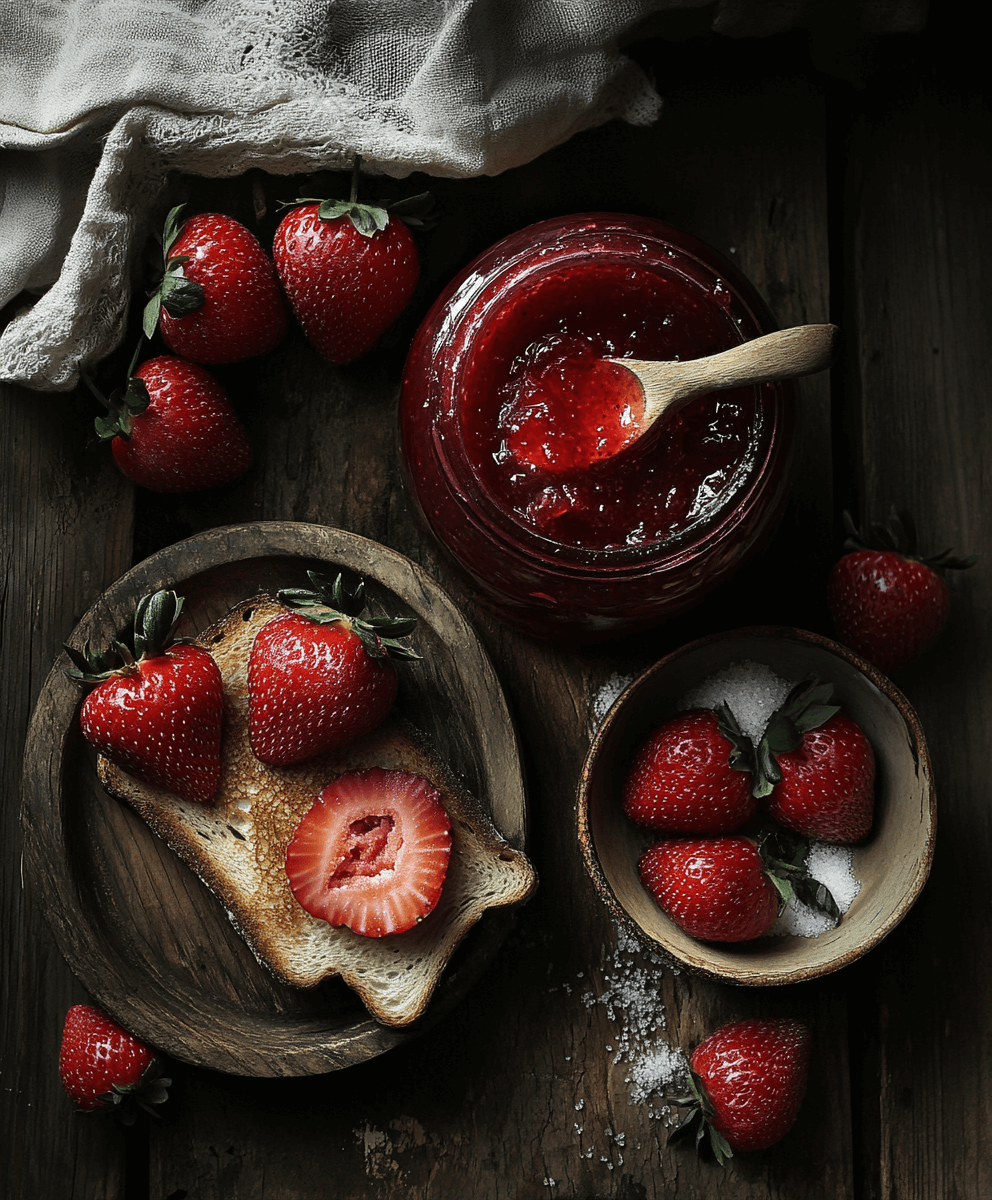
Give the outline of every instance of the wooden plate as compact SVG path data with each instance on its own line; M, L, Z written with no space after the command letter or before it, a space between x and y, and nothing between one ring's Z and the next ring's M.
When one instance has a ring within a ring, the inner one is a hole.
M498 948L512 921L511 912L489 911L455 954L422 1021L401 1031L380 1026L338 979L305 993L279 984L258 964L213 896L129 808L111 799L96 781L95 756L78 731L81 690L64 676L62 656L43 686L28 732L23 779L24 866L27 885L43 909L69 965L97 1002L137 1036L179 1059L227 1072L261 1076L293 1076L331 1071L369 1059L406 1040L456 1005ZM503 695L488 658L467 622L439 587L405 556L339 529L292 523L261 523L215 529L165 549L128 572L90 609L67 641L100 646L127 628L138 598L161 587L174 588L187 599L179 634L189 636L225 615L233 604L261 589L306 585L306 569L342 568L364 578L370 609L417 616L416 643L424 661L402 670L398 709L423 730L514 847L523 848L526 821L525 796L517 742Z
M915 901L928 877L934 848L936 811L929 754L919 721L908 701L890 680L845 647L813 633L782 627L761 627L716 634L680 648L648 669L614 703L598 732L584 765L578 793L578 835L585 862L597 892L619 922L641 938L649 938L668 958L703 976L731 983L760 986L802 982L833 972L861 957L897 926ZM663 913L640 882L636 865L640 856L659 836L635 827L622 812L620 788L634 752L654 727L675 713L680 696L721 669L741 660L765 664L782 678L798 681L813 673L835 685L835 701L861 726L875 750L877 773L874 830L854 851L852 870L862 889L837 927L814 938L795 936L764 938L741 944L707 944L691 938Z

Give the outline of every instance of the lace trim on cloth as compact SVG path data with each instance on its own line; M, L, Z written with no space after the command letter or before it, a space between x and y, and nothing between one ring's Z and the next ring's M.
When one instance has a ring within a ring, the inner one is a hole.
M498 173L530 161L580 131L616 119L645 126L657 117L661 102L649 79L619 48L646 18L665 10L708 7L702 0L23 0L0 11L0 308L23 294L23 302L0 335L0 379L43 390L70 390L85 369L109 354L123 337L135 266L153 224L163 216L163 191L172 171L226 178L256 167L279 176L349 168L357 152L370 172L402 178L414 171L455 178ZM747 37L756 19L763 34L800 23L813 0L729 0L712 6L714 29ZM864 0L879 22L909 21L921 0Z

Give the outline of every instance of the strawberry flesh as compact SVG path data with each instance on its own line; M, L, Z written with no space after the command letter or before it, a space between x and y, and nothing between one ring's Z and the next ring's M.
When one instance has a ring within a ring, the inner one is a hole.
M424 778L399 771L374 768L345 774L323 790L298 827L287 848L286 869L293 895L310 915L364 936L379 937L408 931L432 911L440 898L451 851L451 825L437 790Z
M729 760L734 747L721 733L715 713L700 709L683 712L658 727L637 751L623 786L622 800L625 814L637 824L660 833L687 833L710 835L735 832L750 820L758 808L748 772L730 768Z
M223 684L216 662L206 650L180 643L159 654L141 659L125 672L113 675L98 684L85 698L79 719L84 737L106 757L140 779L173 792L187 800L207 802L215 795L220 783L220 752L223 717Z

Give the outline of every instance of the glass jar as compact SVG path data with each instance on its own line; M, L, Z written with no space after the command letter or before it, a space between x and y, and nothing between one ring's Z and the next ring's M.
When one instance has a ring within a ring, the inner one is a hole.
M792 388L786 382L726 390L697 398L620 455L577 465L559 451L574 437L574 417L566 409L570 387L588 377L585 400L597 404L594 382L603 358L690 359L718 352L775 329L771 316L750 284L716 251L688 234L653 219L593 212L540 222L499 241L464 269L435 302L414 338L406 363L401 394L401 429L408 486L429 528L498 613L534 635L588 640L647 627L684 611L733 572L766 538L784 507L788 491L794 425Z

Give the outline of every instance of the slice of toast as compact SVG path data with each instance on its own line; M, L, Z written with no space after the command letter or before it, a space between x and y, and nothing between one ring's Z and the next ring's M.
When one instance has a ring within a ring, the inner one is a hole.
M342 751L281 768L264 764L251 753L247 732L249 654L258 629L284 609L271 596L258 595L240 603L226 618L203 631L195 642L214 654L225 688L225 719L220 790L211 804L198 804L142 782L102 757L98 761L99 778L108 792L127 802L218 897L233 923L261 963L285 984L308 989L330 976L339 976L355 990L374 1018L389 1026L405 1026L421 1016L454 949L486 909L523 903L536 887L536 874L526 856L506 843L479 805L432 752L423 735L397 716ZM409 932L378 938L365 937L310 916L293 897L284 868L286 848L295 829L322 789L342 773L375 766L402 770L425 777L438 789L452 824L452 853L441 897L433 912Z

